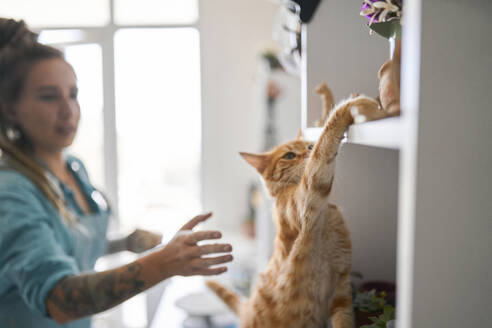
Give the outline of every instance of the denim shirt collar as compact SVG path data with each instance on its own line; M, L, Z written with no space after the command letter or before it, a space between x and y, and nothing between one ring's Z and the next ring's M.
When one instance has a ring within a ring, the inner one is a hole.
M79 161L72 156L68 155L64 155L64 159L67 169L72 173L82 192L86 198L93 213L107 213L111 212L108 200L103 194L91 185L84 170ZM45 171L47 178L66 203L68 197L71 199L71 207L75 207L78 215L83 215L83 212L75 201L75 197L73 189L58 178L48 167L44 161L39 158L34 159L42 166Z

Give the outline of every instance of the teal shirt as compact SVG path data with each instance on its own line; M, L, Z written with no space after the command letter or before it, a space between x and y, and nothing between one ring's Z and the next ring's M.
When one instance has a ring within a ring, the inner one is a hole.
M66 185L59 180L55 180L61 189L68 204L79 217L78 223L68 226L62 219L53 205L32 182L23 175L11 169L1 169L4 164L0 158L0 325L4 327L26 328L30 327L45 328L65 327L76 328L90 328L90 318L81 319L62 326L58 324L47 315L45 301L48 294L60 279L69 275L76 275L82 272L93 270L96 259L104 253L107 247L106 232L110 211L104 197L91 184L84 166L81 161L73 157L67 157L66 162L69 169L73 174L88 202L92 210L90 215L85 215L75 200L74 192Z

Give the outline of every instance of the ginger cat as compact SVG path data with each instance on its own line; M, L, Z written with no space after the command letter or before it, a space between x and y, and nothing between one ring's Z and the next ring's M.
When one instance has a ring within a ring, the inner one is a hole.
M344 133L352 122L351 107L357 107L363 109L374 110L378 108L378 101L364 96L358 96L344 101L334 107L316 144L303 140L299 134L297 139L279 146L269 152L262 154L241 153L242 157L261 174L271 195L275 199L274 218L277 228L274 251L266 271L261 275L249 299L243 300L236 294L214 281L208 281L207 285L240 317L240 328L298 328L325 327L330 318L333 328L353 328L353 320L351 288L349 279L351 263L351 244L349 234L339 209L328 201L334 178L335 159Z

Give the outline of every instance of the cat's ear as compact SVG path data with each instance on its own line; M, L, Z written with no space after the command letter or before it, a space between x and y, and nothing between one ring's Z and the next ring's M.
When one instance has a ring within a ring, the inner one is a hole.
M267 165L267 156L263 154L254 154L243 152L238 153L252 166L262 175Z
M296 139L297 140L303 140L303 133L301 128L299 128L297 132Z

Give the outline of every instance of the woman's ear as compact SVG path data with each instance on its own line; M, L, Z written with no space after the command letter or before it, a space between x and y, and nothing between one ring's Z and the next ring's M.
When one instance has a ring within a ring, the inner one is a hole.
M11 123L16 123L17 119L16 111L15 110L14 106L8 104L5 102L1 102L0 100L0 117L2 117Z

